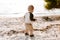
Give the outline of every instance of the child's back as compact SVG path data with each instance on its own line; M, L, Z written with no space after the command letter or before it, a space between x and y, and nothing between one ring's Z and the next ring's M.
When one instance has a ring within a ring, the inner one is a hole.
M25 23L31 23L29 15L30 17L30 14L28 13L26 13L25 16Z
M32 21L35 21L34 16L32 13L29 12L25 14L25 23L32 23Z

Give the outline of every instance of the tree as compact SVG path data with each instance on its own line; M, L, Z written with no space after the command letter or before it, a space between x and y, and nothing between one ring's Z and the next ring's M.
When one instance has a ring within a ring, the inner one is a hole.
M57 0L57 4L56 8L60 8L60 0Z
M46 0L44 1L48 4L45 5L45 8L49 10L52 9L56 8L60 8L60 0Z

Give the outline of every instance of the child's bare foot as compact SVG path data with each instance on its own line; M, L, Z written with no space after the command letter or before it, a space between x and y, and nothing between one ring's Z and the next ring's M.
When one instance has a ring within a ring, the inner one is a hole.
M30 35L27 33L25 33L25 35Z
M30 37L34 37L34 35L30 35Z

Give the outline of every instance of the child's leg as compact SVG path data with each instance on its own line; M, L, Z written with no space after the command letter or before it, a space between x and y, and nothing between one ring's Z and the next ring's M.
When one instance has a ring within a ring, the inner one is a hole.
M31 23L29 27L30 35L33 35L33 28Z
M25 25L26 27L25 34L28 35L29 33L28 25L26 23Z

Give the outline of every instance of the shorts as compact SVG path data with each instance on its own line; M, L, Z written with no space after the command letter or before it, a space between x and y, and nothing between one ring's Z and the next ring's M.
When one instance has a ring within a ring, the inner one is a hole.
M25 26L27 30L31 29L30 30L34 27L31 26L33 25L29 23L25 23Z

